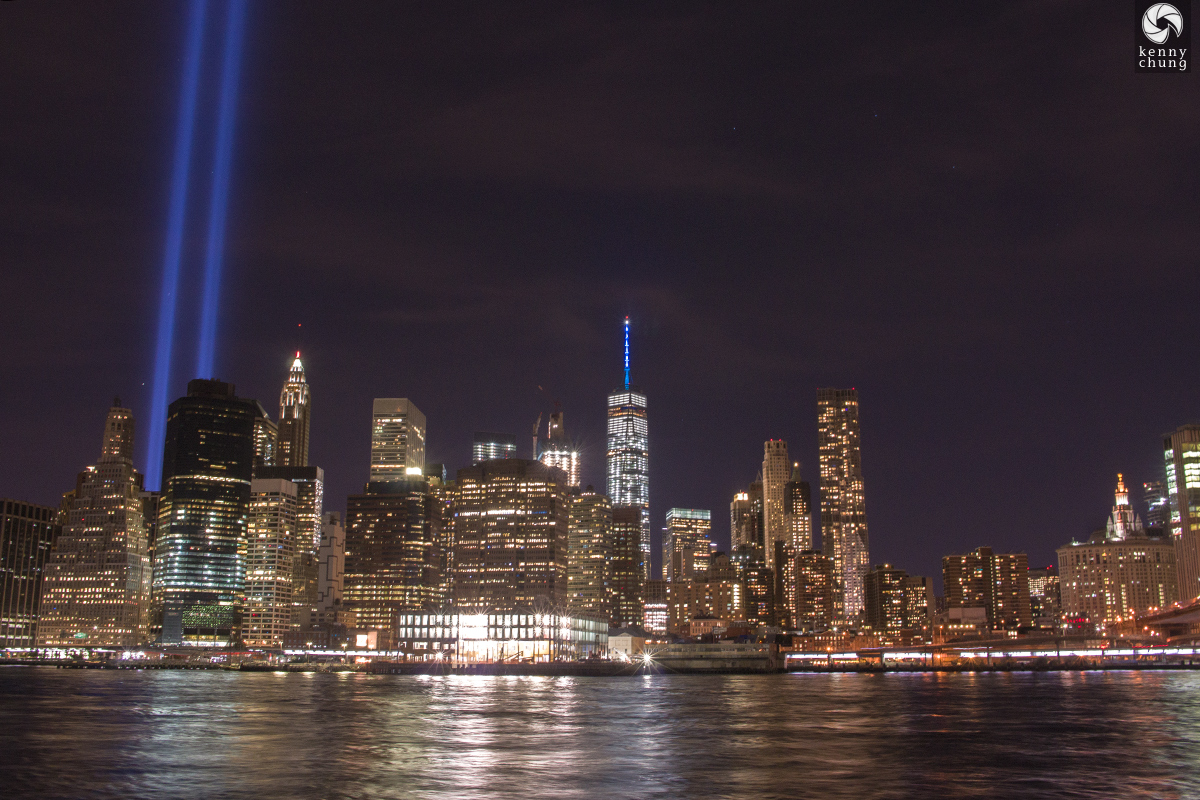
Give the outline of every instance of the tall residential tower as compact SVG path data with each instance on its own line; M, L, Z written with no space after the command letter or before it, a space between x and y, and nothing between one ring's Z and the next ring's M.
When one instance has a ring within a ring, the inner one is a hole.
M791 537L788 527L789 518L785 502L785 488L791 477L792 467L788 454L786 441L772 439L764 443L764 457L762 467L762 481L764 504L765 556L767 568L776 569L775 556L775 541L782 541L790 543Z
M639 508L641 515L641 536L639 547L642 552L644 579L649 580L651 562L649 502L647 396L632 386L630 378L629 318L625 317L624 326L624 386L608 395L607 462L607 492L615 508L627 506Z
M826 555L833 560L834 615L838 620L851 621L865 608L863 578L869 567L869 547L860 448L858 399L856 389L818 389L818 433L822 546Z

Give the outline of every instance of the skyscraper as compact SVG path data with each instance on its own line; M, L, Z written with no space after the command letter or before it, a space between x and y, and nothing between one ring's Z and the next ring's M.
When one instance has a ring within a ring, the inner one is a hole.
M818 438L820 475L822 548L834 563L834 612L837 619L850 622L864 610L863 577L869 565L869 547L860 451L858 395L855 389L844 390L827 388L818 390Z
M642 510L633 506L613 507L611 579L612 594L611 625L616 628L643 624L646 584L641 546Z
M1170 531L1175 543L1179 599L1188 604L1200 594L1200 425L1184 425L1164 438L1164 456L1170 515ZM1064 606L1066 603L1066 575L1064 571Z
M242 639L247 646L266 647L280 647L292 621L293 571L297 540L297 485L288 480L255 478L251 484L251 498L246 553L245 605L243 614Z
M747 492L740 492L735 495L730 505L731 543L734 550L744 546L753 546L756 540L755 531L756 527L753 523L751 501Z
M567 607L573 613L586 613L610 619L612 602L611 568L612 560L613 509L609 497L594 492L589 485L588 490L570 497L568 512Z
M409 475L422 475L425 462L426 418L407 398L376 398L373 403L370 481L375 482L402 479Z
M143 517L142 476L133 469L134 419L131 410L122 407L118 397L108 411L100 460L79 475L75 491L63 513L63 530L56 543L45 574L38 631L39 646L107 646L130 647L145 643L147 635L151 570L148 554L147 530Z
M1179 598L1177 579L1178 547L1161 528L1146 529L1132 509L1122 475L1118 474L1113 506L1105 527L1096 531L1086 542L1073 542L1057 549L1060 580L1056 580L1062 612L1075 624L1084 619L1100 626L1132 620L1137 615L1168 607ZM1047 593L1048 577L1039 582L1043 598ZM1044 600L1033 615L1045 617ZM1034 571L1030 570L1029 583L1034 586Z
M790 542L791 536L787 526L787 516L785 504L785 487L791 477L792 465L788 455L786 441L772 439L764 443L764 457L762 467L762 480L764 504L764 543L767 568L776 569L775 556L775 541Z
M562 411L556 411L550 415L546 445L542 448L539 460L546 465L562 469L567 474L567 486L577 489L580 485L580 475L579 452L566 436Z
M264 408L256 401L252 401L256 408L253 431L253 468L272 466L276 464L278 444L278 425L272 421Z
M1167 494L1165 481L1147 481L1143 485L1143 497L1147 506L1146 522L1147 526L1167 530L1170 520L1170 504Z
M245 587L245 551L253 466L255 421L260 408L255 401L236 397L234 385L215 380L189 381L187 395L169 406L164 454L162 491L153 577L153 592L162 611L162 640L163 644L226 645L237 639Z
M904 604L907 573L888 564L882 564L870 569L864 576L865 619L867 626L889 643L894 643L905 623Z
M486 432L475 432L473 441L472 456L472 465L491 460L516 457L516 435L509 434Z
M624 381L623 388L610 393L607 400L607 493L615 507L630 506L640 509L642 526L640 543L645 581L650 579L651 557L649 501L647 396L632 386L630 376L629 317L624 322Z
M1031 625L1030 596L1028 578L1028 559L1025 553L995 554L990 547L980 547L976 551L963 555L951 555L943 558L943 584L948 608L985 608L989 626L994 630L1013 630Z
M324 472L322 468L312 465L304 466L273 466L256 468L254 475L255 479L273 480L286 480L296 485L297 493L297 524L295 546L297 554L307 553L314 556L320 544L322 525L321 521L324 511Z
M310 403L310 393L298 350L281 393L276 465L287 467L302 467L308 465L309 449Z
M663 545L663 579L671 582L699 578L707 572L711 553L711 511L706 509L693 509L673 508L667 511Z
M796 559L795 614L793 620L793 627L800 631L817 632L829 629L835 621L833 614L833 560L816 549L798 552Z
M568 501L565 472L534 461L514 458L487 462L458 470L453 499L454 531L454 587L456 604L463 607L509 611L540 605L563 607L567 599Z
M358 628L378 629L388 643L395 642L396 613L442 607L445 603L441 548L442 503L430 489L429 482L422 474L404 478L369 482L364 493L348 496L345 542L344 605L356 614Z
M37 623L45 569L62 526L57 523L58 508L0 498L0 648L27 648L36 646Z
M813 545L810 497L811 492L809 484L801 479L799 462L793 464L791 478L784 486L784 515L785 527L788 533L788 542L797 553L811 549Z

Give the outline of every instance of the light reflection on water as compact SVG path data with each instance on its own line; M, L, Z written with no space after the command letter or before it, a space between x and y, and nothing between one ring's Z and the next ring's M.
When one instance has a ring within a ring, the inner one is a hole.
M626 797L834 798L973 797L1200 797L1200 674L1183 672L721 676L641 676L632 678L444 677L147 671L83 671L0 668L0 794L5 796L505 798Z

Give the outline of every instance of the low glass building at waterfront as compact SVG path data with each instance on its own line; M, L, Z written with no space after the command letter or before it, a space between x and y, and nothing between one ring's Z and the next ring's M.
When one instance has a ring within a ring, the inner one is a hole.
M527 608L510 612L470 613L452 611L430 612L400 612L397 627L397 648L400 652L418 658L479 662L544 662L606 655L608 647L608 620L589 616L539 612Z

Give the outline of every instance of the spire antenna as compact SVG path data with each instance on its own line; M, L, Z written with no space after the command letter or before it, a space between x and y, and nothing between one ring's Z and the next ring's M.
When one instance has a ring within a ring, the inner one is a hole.
M627 391L630 387L630 352L629 331L630 325L628 316L626 315L624 325L624 387Z

